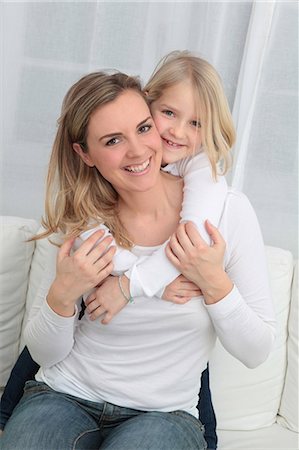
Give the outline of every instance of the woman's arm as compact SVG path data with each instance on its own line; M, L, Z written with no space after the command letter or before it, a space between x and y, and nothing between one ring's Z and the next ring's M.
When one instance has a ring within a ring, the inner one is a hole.
M204 241L199 239L195 228L190 224L182 226L179 234L172 237L167 252L169 258L183 274L201 287L208 311L220 341L227 350L247 366L253 368L262 363L267 357L272 347L275 334L275 321L269 286L263 239L256 216L247 198L242 194L233 192L229 194L221 226L227 241L225 271L220 267L218 258L215 260L213 252L223 238L215 227L207 226L208 230L213 239L214 243L211 247L205 246ZM213 271L213 260L215 263Z
M112 257L116 248L110 248L105 254L101 256L111 241L110 236L98 245L93 247L102 232L100 231L91 236L78 250L71 255L73 240L66 241L61 247L57 255L56 270L52 270L55 266L55 261L51 260L45 269L45 274L32 310L30 319L26 327L24 337L29 350L34 360L41 366L48 367L64 359L73 347L74 339L74 332L78 316L78 309L77 304L83 294L101 282L112 271Z

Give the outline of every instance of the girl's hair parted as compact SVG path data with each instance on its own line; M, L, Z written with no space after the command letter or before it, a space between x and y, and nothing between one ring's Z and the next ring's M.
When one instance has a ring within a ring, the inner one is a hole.
M161 97L164 90L176 84L187 80L191 82L194 89L195 100L201 127L200 131L202 140L202 145L209 158L211 164L214 177L217 178L217 169L221 163L221 173L226 173L231 163L231 159L230 150L234 143L235 139L235 130L227 99L223 89L220 77L214 67L205 60L187 51L173 51L164 57L157 66L144 89L146 93L149 104L153 103Z
M96 224L103 223L108 227L119 245L128 248L132 246L127 232L122 225L117 214L118 195L111 184L103 177L96 168L87 166L73 148L73 143L78 143L84 152L88 152L87 141L87 129L91 115L100 107L116 99L124 92L128 90L134 90L144 97L139 80L135 78L122 73L109 74L102 72L96 72L84 76L69 89L63 101L61 115L58 121L58 128L53 146L49 164L46 187L45 216L42 221L45 231L33 239L47 237L54 233L62 232L66 238L76 236Z

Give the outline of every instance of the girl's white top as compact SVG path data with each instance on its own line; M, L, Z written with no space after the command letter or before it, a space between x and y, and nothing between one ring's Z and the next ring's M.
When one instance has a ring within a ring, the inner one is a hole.
M196 416L201 374L205 368L217 336L227 350L247 366L253 368L260 364L267 358L273 344L275 323L269 288L263 240L255 214L246 196L241 193L230 191L227 196L219 228L227 244L225 259L225 268L235 287L224 299L213 305L206 305L202 297L195 298L184 305L177 305L155 297L149 298L144 296L136 297L134 304L129 304L107 325L102 325L100 320L90 321L86 315L78 322L78 311L75 316L67 318L57 315L48 305L45 298L55 274L55 260L50 261L45 271L45 276L31 313L31 317L25 332L25 339L33 358L41 367L35 379L46 382L53 389L96 402L106 401L114 404L139 410L154 410L163 411L184 410ZM144 257L155 249L135 246L132 251L135 255ZM157 272L163 271L163 267L156 267Z

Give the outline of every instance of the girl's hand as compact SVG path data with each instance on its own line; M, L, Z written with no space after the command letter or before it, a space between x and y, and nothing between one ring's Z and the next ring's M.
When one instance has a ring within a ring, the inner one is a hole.
M231 291L233 284L223 269L223 263L226 243L216 227L215 227L207 221L205 223L206 229L213 242L210 246L202 239L195 225L191 222L183 223L179 225L176 231L172 236L166 248L166 254L169 259L182 274L188 279L199 286L207 304L216 303L224 297Z
M112 247L108 248L112 240L111 236L103 239L98 245L94 246L98 239L103 235L104 231L100 230L92 234L71 256L71 250L75 239L68 239L61 247L58 253L56 267L56 277L51 287L47 298L49 306L57 313L64 316L70 316L74 314L74 305L79 297L99 284L110 274L113 269L112 259L117 247Z
M184 304L188 302L191 298L196 297L202 295L202 293L199 287L182 275L180 275L166 287L163 293L162 299L175 303L180 304Z
M85 313L89 313L91 320L95 320L102 315L105 314L101 321L102 324L108 324L117 313L127 305L128 301L124 297L120 289L118 277L110 276L92 293L91 293L85 301L86 307ZM123 288L129 297L129 280L126 276L122 276L122 280L121 280Z

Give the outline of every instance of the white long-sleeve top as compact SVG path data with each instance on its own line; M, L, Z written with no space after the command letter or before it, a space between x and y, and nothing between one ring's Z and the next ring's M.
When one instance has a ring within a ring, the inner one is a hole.
M31 319L25 330L25 339L33 359L42 365L35 379L45 382L54 389L94 401L106 401L117 405L143 410L171 411L180 409L196 415L201 373L205 368L217 336L228 351L247 366L253 368L262 363L268 357L274 338L275 320L270 296L263 240L255 214L246 196L230 190L226 200L219 228L227 244L225 256L225 269L234 284L232 291L222 300L212 305L206 305L202 296L195 298L183 305L163 301L156 297L150 298L142 296L135 299L134 304L129 304L115 316L109 325L102 325L100 320L91 322L87 316L78 322L78 314L67 318L57 315L48 305L45 298L55 273L55 261L51 261L31 314ZM132 251L138 256L145 256L157 249L135 246Z

